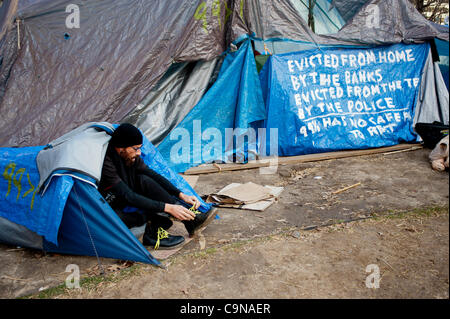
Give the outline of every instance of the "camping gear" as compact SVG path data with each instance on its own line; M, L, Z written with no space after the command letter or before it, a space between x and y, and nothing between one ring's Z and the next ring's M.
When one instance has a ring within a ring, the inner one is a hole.
M130 234L95 189L109 128L82 130L84 142L94 136L99 140L84 146L85 154L94 147L94 166L83 167L84 158L66 156L78 140L65 139L87 122L128 123L136 125L145 135L142 153L157 172L162 172L188 192L195 194L177 174L201 163L246 162L274 155L294 154L301 143L300 126L273 124L274 104L280 90L271 91L268 68L285 54L302 58L311 50L328 50L364 52L390 46L405 46L423 49L439 39L438 49L449 42L448 28L426 21L408 0L319 0L312 9L305 0L190 0L168 1L86 0L79 4L66 0L3 0L0 9L0 169L4 173L0 183L0 240L13 244L80 254L116 256L153 262L140 243L126 239ZM407 97L406 121L397 135L395 128L387 143L363 144L349 142L346 147L357 148L379 147L413 140L415 123L448 122L448 91L435 55L429 49L425 61L412 66L414 88ZM119 237L132 246L110 245L111 233L99 226L107 219ZM308 144L314 147L302 151L320 152L329 148L311 139ZM294 147L288 146L286 154L275 142L280 136L283 143L297 139ZM82 234L81 245L70 234L72 229ZM40 158L38 174L35 158ZM102 238L102 245L96 244L96 238ZM46 156L55 158L50 162L45 161ZM349 138L345 130L341 138ZM255 54L262 54L256 63ZM348 117L357 116L353 111Z
M0 182L1 203L0 208L0 241L10 244L53 252L130 260L159 265L159 261L154 258L137 239L141 233L137 230L129 230L100 194L96 186L98 182L96 170L100 169L101 175L102 160L98 163L99 158L86 151L97 145L99 154L109 140L107 136L118 126L107 123L88 123L45 146L18 148L2 148L0 154L0 168L3 172L3 178ZM184 193L200 198L184 179L170 169L154 146L144 136L142 150L142 158L148 166L169 180ZM41 174L39 167L49 174L39 189L38 182ZM208 212L212 206L201 201L200 211ZM70 148L74 145L84 145L88 148ZM46 162L45 168L40 162Z

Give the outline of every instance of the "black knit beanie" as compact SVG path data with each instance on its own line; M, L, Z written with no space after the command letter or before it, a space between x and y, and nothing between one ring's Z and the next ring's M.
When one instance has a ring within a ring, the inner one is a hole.
M115 147L120 147L118 148L133 146L142 144L143 140L142 134L136 127L128 123L124 123L117 127L112 136L110 143Z

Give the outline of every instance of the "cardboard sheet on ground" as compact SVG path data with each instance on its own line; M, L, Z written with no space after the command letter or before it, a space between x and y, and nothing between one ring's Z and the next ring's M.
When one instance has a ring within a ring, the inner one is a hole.
M236 183L229 184L217 193L208 195L206 202L209 203L214 203L221 207L237 208L241 209L263 211L275 202L283 190L285 188L266 185L266 186L260 185L250 182L244 184Z

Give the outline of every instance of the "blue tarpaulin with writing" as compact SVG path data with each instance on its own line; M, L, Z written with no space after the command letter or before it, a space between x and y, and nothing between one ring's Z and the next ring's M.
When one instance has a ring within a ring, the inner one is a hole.
M42 197L38 192L39 174L36 163L36 156L44 146L37 146L35 147L11 148L0 148L0 170L2 174L0 178L0 216L1 216L11 221L24 226L40 235L44 236L47 240L56 244L58 231L64 209L65 204L73 185L73 179L69 176L57 176Z
M260 78L267 109L266 129L278 129L278 148L280 157L347 149L361 149L393 145L403 142L415 141L417 137L413 130L414 110L423 67L429 51L429 44L406 45L402 43L393 45L362 49L348 48L325 48L271 56L260 73Z

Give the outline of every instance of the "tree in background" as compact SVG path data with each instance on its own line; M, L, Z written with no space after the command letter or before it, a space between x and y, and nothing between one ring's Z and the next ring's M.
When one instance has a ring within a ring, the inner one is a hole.
M445 18L448 17L449 11L449 0L410 0L411 2L422 15L429 20L436 23L443 23Z
M309 0L308 11L308 25L314 33L315 31L315 27L314 16L313 12L315 4L316 4L316 0Z

